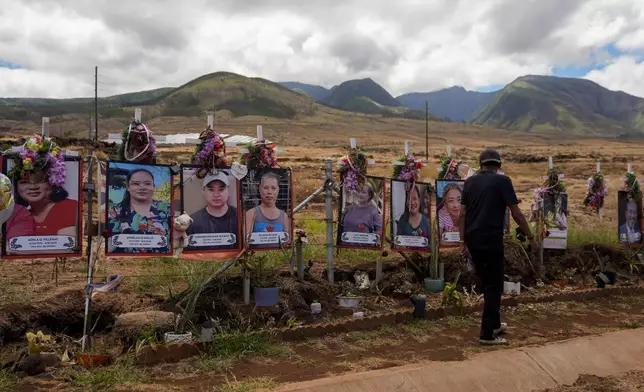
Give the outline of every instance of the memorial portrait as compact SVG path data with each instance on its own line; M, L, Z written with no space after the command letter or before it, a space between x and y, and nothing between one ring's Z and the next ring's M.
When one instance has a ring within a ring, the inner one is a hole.
M341 248L358 248L378 250L382 247L384 238L385 194L385 178L379 177L367 176L363 185L353 192L345 185L342 189L339 205L339 221L337 241L337 246Z
M546 193L543 198L544 220L548 236L544 236L543 243L544 249L566 249L567 245L567 237L568 227L567 223L568 211L568 196L565 192L559 193Z
M107 198L105 222L107 242L106 251L107 255L115 255L128 254L142 256L151 256L170 255L172 250L172 230L173 226L172 185L173 178L170 167L166 165L159 165L116 162L107 162L106 191Z
M625 244L642 244L642 205L641 201L637 201L629 197L629 193L625 191L618 191L618 234L619 242Z
M56 164L46 166L43 170L23 171L12 170L15 164L12 158L4 156L3 171L10 179L13 185L15 205L12 214L3 226L3 237L2 252L3 258L50 257L59 257L80 256L82 248L82 223L81 210L82 206L81 179L82 162L79 157L67 156L60 160L60 167ZM57 171L64 171L64 182Z
M401 251L430 251L431 241L431 198L432 188L431 184L423 183L417 183L413 184L406 182L392 179L390 187L391 212L390 227L393 243L392 248ZM428 201L430 208L425 208Z
M436 207L439 231L439 241L441 247L455 247L459 246L460 236L461 203L464 184L464 180L436 180Z
M197 177L199 166L183 165L181 173L181 209L193 219L186 232L188 239L188 246L184 249L184 253L201 253L232 252L241 250L243 242L241 233L240 190L239 182L231 173L230 168L222 168Z
M257 250L277 250L281 248L289 248L291 244L293 235L293 221L292 212L293 208L292 183L292 174L290 169L276 168L251 169L241 182L242 188L241 192L243 203L245 239L250 249Z

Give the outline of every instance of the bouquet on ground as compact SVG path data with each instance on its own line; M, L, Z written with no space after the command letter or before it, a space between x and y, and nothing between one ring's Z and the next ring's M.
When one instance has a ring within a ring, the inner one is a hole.
M598 213L604 206L605 197L606 197L608 193L608 189L605 181L604 176L601 172L596 172L593 176L588 179L588 186L586 195L583 204L587 207L591 208Z
M14 165L9 173L9 177L14 181L22 179L28 180L30 176L35 175L42 179L46 179L51 185L60 187L64 186L66 179L66 170L64 153L58 145L49 137L36 136L27 140L20 148L18 152L8 154L9 157L13 159Z
M196 174L198 178L203 178L208 174L219 168L228 166L228 163L226 159L225 143L222 137L212 127L208 126L208 128L199 135L200 142L195 151L192 157L192 162L200 167Z
M143 123L135 119L122 131L122 141L119 153L119 159L124 161L148 164L154 164L156 160L156 148L155 139L147 126Z
M349 150L348 154L344 156L338 161L337 165L340 176L340 186L346 186L349 191L353 193L362 188L366 179L367 173L367 158L364 151L360 148L355 147Z

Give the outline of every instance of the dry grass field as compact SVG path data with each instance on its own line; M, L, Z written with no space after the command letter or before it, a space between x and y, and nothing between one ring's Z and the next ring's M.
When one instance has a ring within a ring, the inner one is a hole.
M569 245L571 253L582 245L593 243L617 247L617 190L629 160L633 161L633 169L637 174L644 171L644 141L626 141L568 137L564 133L535 135L527 133L443 122L429 122L429 164L422 174L423 180L434 182L439 160L450 143L455 157L476 168L478 154L486 147L497 148L505 161L503 171L512 178L526 215L529 210L534 188L540 185L548 167L547 157L553 156L556 165L565 176L569 197ZM404 140L410 140L413 153L425 159L425 122L402 119L384 119L379 117L332 111L319 116L293 120L281 120L258 117L231 118L218 112L216 126L219 132L255 136L255 125L263 124L265 137L286 151L279 154L281 165L293 168L296 205L324 182L324 158L332 158L334 163L343 155L351 137L355 137L358 142L377 163L369 168L370 174L389 177L392 169L392 162L404 152ZM85 259L69 259L54 281L51 260L4 261L0 263L0 323L20 312L42 312L46 306L56 324L67 317L69 328L65 333L78 339L83 305L82 289L85 283L87 268ZM97 281L115 273L126 275L126 279L118 292L102 300L117 303L118 313L155 309L168 297L179 292L218 268L222 260L212 257L201 260L134 259L101 257L96 275ZM324 197L318 197L311 206L295 216L296 227L306 229L311 245L305 248L305 260L313 260L313 270L324 276L326 264L325 248L316 245L325 241L324 222L315 219L323 218ZM592 175L598 160L608 180L609 191L603 220L586 210L582 203L588 177ZM222 365L216 357L213 361L195 364L209 374L218 374L208 388L218 387L231 391L251 391L252 387L234 389L235 381L230 377L241 377L243 367L232 373L230 363ZM202 119L158 118L146 123L158 135L180 132L199 132L204 126ZM375 260L384 256L379 252L343 250L336 257L337 265L375 264ZM193 146L161 146L159 161L163 163L188 163ZM90 387L100 380L63 377L63 383L25 384L37 388L63 390L67 382L83 387ZM396 365L384 356L378 363L362 365L360 361L330 366L328 373L351 371L355 366L364 369ZM171 379L148 374L139 380L131 381L145 390L167 390L154 388L146 381L157 378L170 390ZM286 256L278 252L270 252L270 258L274 268L286 269ZM32 124L12 125L13 133L37 132L38 128ZM119 124L101 127L101 135L120 131ZM398 263L401 257L391 254L383 259L390 263ZM310 368L314 363L305 358L301 364ZM232 267L229 276L239 274L240 268ZM56 314L58 307L66 309L69 314ZM229 155L237 156L237 148L229 148ZM274 379L260 372L261 380ZM262 353L270 356L272 348L267 348ZM297 362L301 355L288 357ZM77 306L76 311L70 311L69 306ZM9 385L14 382L6 375ZM80 145L71 148L83 150Z

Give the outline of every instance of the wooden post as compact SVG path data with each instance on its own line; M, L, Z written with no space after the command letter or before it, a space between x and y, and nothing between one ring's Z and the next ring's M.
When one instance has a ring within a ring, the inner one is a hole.
M49 137L49 117L42 117L41 134L41 136L45 137Z
M257 125L257 136L258 142L260 142L264 140L263 133L263 129L262 125Z
M355 138L350 138L350 143L351 149L353 149L357 148L357 143Z
M135 121L141 122L142 113L142 109L140 108L135 108L135 116L134 114Z
M553 161L553 159L551 155L549 158L549 169L553 169L554 166Z
M208 114L207 119L207 125L209 128L213 128L214 126L214 115L212 114Z
M408 156L410 153L410 148L409 141L405 141L405 156Z

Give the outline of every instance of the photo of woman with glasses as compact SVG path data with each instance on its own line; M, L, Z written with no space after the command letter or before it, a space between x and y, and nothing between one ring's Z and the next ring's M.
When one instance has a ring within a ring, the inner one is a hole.
M108 201L106 223L106 229L109 237L107 249L108 253L161 254L167 254L171 252L171 246L170 235L172 226L171 193L172 179L169 167L163 166L108 162L107 177L107 193Z

